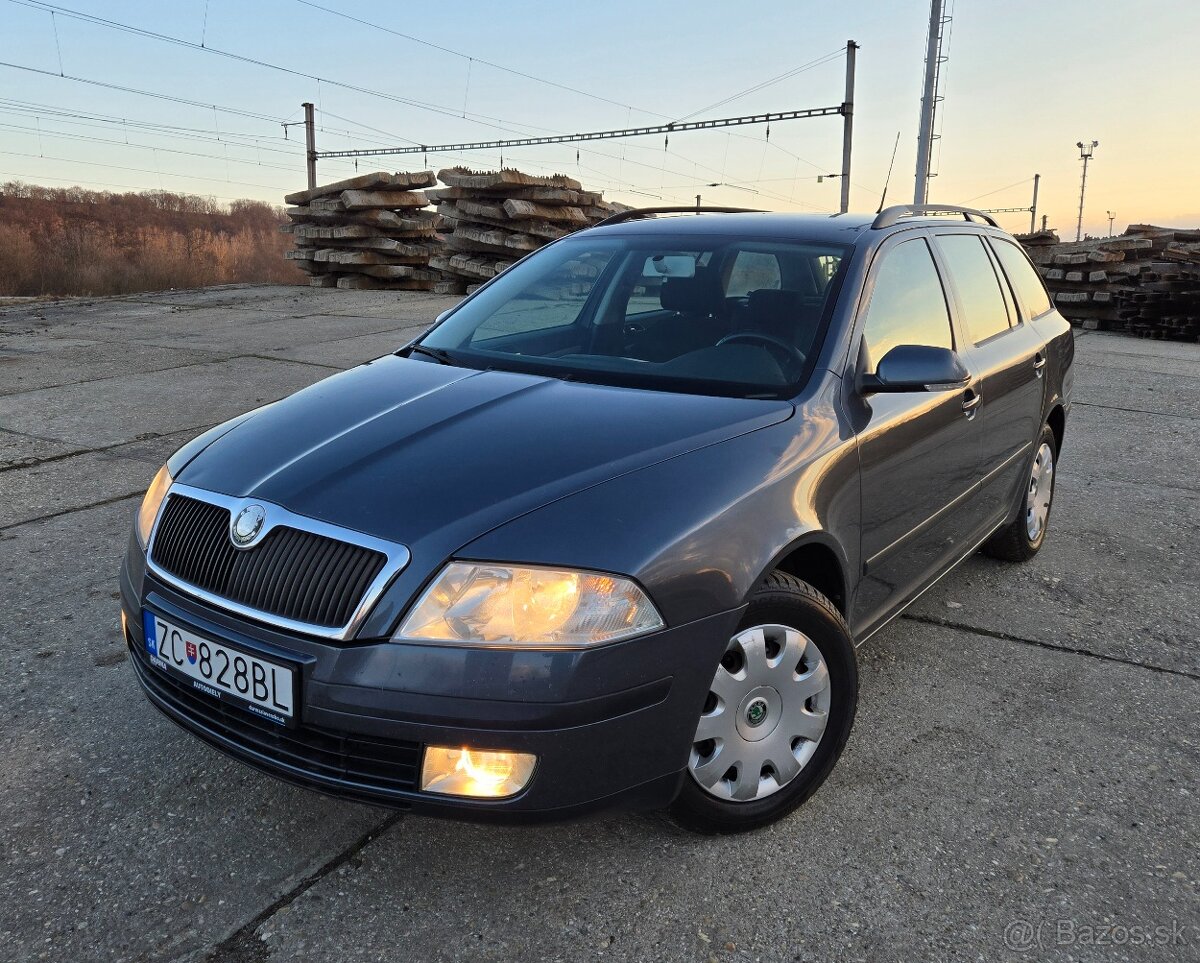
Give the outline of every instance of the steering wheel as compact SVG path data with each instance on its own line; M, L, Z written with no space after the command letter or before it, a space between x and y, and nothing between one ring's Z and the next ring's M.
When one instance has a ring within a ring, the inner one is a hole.
M806 356L794 345L774 336L760 332L744 331L734 333L724 337L717 342L717 347L732 343L745 342L756 342L766 346L781 364L786 375L789 368L796 370L803 367L806 362Z

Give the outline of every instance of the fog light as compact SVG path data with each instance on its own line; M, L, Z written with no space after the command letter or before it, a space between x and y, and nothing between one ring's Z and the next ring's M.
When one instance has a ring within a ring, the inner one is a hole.
M421 779L421 789L430 792L452 795L488 798L503 798L517 794L529 781L536 763L536 756L528 753L429 746L425 749Z

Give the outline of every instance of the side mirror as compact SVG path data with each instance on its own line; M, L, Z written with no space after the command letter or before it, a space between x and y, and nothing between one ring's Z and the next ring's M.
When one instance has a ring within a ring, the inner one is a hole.
M948 348L916 345L899 345L892 348L879 362L875 373L862 376L861 385L863 392L896 392L941 391L966 387L971 376L955 351Z

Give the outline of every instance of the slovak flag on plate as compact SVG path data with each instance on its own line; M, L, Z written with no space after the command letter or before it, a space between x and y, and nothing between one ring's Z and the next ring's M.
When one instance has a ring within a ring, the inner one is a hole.
M195 643L190 640L186 642L186 655L190 664L195 664L197 660L197 648Z

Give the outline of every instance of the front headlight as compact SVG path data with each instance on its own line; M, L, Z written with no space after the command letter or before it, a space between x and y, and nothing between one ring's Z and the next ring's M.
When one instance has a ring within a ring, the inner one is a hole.
M568 648L584 647L628 638L662 628L665 623L643 591L630 580L605 574L576 570L455 562L445 567L402 624L395 637L406 640L481 645Z
M145 495L136 519L136 528L139 541L143 549L147 548L150 536L158 513L173 479L165 464L154 477Z

